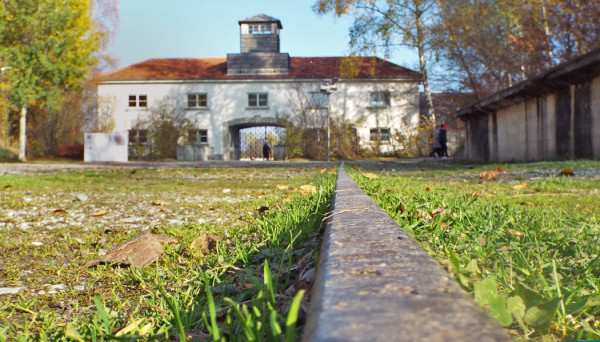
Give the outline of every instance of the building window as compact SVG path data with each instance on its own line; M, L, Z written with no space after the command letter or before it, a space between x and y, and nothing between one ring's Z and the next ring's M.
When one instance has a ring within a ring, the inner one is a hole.
M148 130L146 129L133 129L129 130L129 143L138 144L146 144L148 140Z
M207 106L207 94L203 93L197 93L195 94L188 94L188 108L206 108Z
M308 104L309 108L326 108L328 105L328 95L320 92L309 92L308 95Z
M208 139L207 130L205 129L190 129L188 130L188 134L189 142L190 142L194 144L204 144L208 143Z
M390 106L390 94L389 92L385 92L381 91L383 92L371 92L370 95L370 106L373 107L386 107Z
M129 107L147 107L147 95L129 95Z
M386 142L390 140L390 129L388 128L374 128L370 129L370 141L377 142Z
M267 107L268 105L268 98L267 93L248 93L248 107Z
M249 34L270 34L272 33L270 24L253 24L249 25Z

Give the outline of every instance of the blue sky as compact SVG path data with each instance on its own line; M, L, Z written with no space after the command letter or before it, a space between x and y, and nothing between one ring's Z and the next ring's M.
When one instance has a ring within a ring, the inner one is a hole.
M352 23L352 18L335 18L331 15L319 15L311 10L316 0L133 0L120 0L120 25L111 50L113 55L118 59L120 67L136 63L151 58L165 58L192 57L197 58L226 57L226 53L240 53L239 26L237 21L261 13L277 18L282 22L281 41L281 52L288 53L293 57L322 56L343 56L349 54L348 41L348 29ZM418 69L416 53L406 50L402 50L386 59L414 70Z

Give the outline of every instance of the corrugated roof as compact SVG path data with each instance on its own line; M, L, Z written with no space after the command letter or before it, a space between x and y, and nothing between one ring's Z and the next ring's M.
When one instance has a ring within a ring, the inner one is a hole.
M166 59L152 59L102 74L97 77L98 81L145 80L224 80L247 79L307 79L339 77L343 79L351 78L362 79L391 78L405 78L415 80L420 80L420 73L376 57L291 57L289 74L283 75L227 75L227 58L188 58ZM343 67L349 65L352 67Z

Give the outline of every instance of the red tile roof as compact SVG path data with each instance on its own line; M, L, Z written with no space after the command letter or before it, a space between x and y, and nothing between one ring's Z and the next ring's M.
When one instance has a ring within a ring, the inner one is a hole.
M101 81L134 80L220 80L251 79L307 79L339 77L343 79L351 78L362 79L393 78L405 78L419 80L421 75L417 72L376 57L291 57L290 62L290 70L288 75L227 75L227 58L188 58L166 59L152 59L99 75L97 79ZM343 67L343 65L350 65L353 67Z

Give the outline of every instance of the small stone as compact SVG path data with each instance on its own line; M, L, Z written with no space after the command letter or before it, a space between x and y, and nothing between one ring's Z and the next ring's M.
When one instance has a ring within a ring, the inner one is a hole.
M52 285L51 284L50 289L55 290L63 290L67 288L67 285L65 284L58 284L56 285Z
M231 191L231 189L223 189L222 192L225 193L230 193Z
M34 241L36 242L32 242L31 245L38 246L42 246L43 244L44 243L40 242Z
M77 194L75 197L77 201L84 202L88 200L90 198L85 194Z
M77 285L73 287L73 290L76 291L80 292L81 291L85 291L86 289L86 287L82 285Z
M23 200L25 203L29 203L33 201L33 198L29 197L24 197Z
M16 294L25 289L25 287L0 287L0 295L9 294Z

